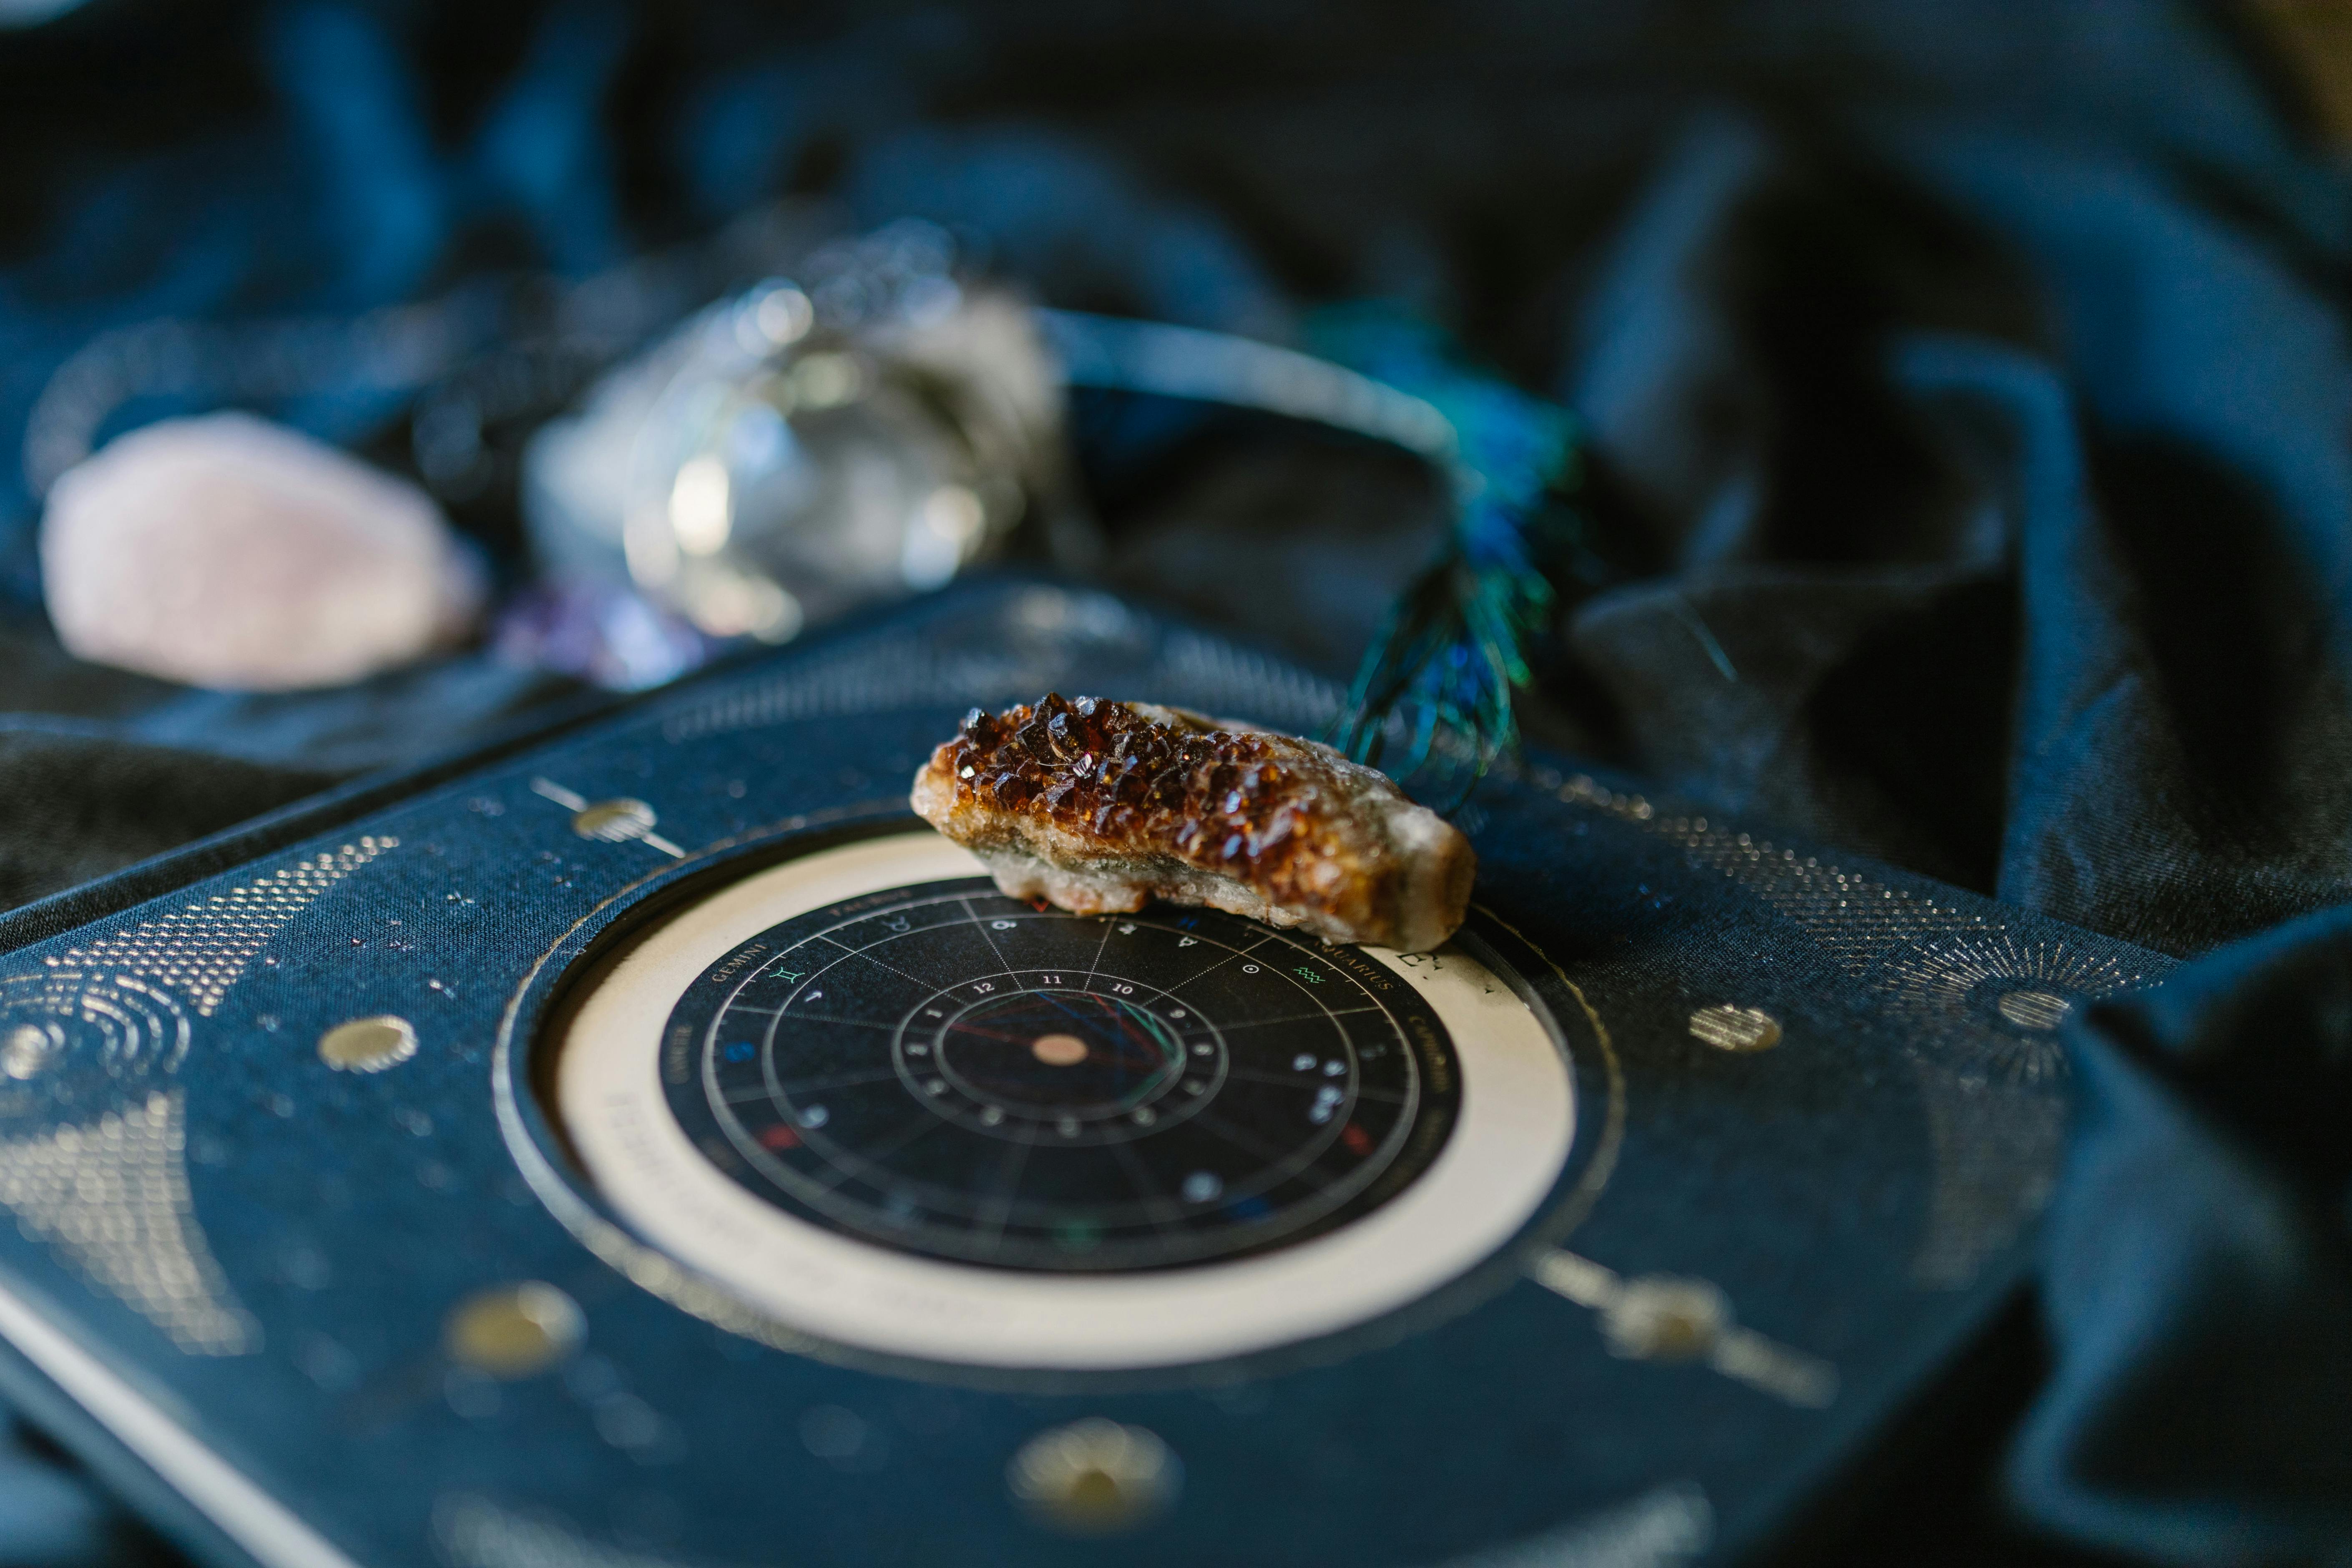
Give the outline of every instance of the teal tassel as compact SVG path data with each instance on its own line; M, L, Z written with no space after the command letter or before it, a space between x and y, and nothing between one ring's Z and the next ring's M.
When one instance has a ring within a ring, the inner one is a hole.
M1401 730L1405 746L1388 771L1458 804L1486 771L1518 745L1514 695L1530 681L1528 651L1548 626L1580 544L1580 521L1564 500L1576 480L1577 430L1570 413L1463 364L1436 330L1377 308L1353 307L1327 313L1309 329L1314 348L1331 360L1429 404L1450 422L1455 437L1450 467L1457 508L1444 545L1400 595L1365 656L1330 738L1345 755L1378 766Z
M1391 774L1458 800L1517 742L1513 695L1531 679L1527 653L1549 625L1561 589L1585 558L1580 521L1564 500L1576 481L1577 426L1567 410L1521 393L1498 376L1466 366L1437 330L1384 307L1361 305L1328 310L1309 324L1309 345L1320 358L1217 332L1048 310L1038 317L1070 383L1255 407L1388 440L1438 464L1452 483L1456 509L1444 549L1404 591L1363 660L1330 740L1349 756L1373 765L1382 762L1394 731L1407 740Z

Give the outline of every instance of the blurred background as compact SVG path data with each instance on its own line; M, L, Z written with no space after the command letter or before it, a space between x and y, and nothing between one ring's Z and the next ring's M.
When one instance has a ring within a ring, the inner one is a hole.
M0 2L0 908L23 906L347 780L421 765L982 570L1041 570L1121 589L1346 678L1417 569L1461 542L1449 476L1391 428L1297 416L1318 371L1232 352L1234 337L1352 363L1446 409L1484 448L1547 452L1525 526L1530 735L1677 793L2200 963L2175 1002L2092 1024L2074 1042L2093 1091L2042 1284L1881 1473L1856 1478L1832 1554L1858 1563L2352 1561L2351 944L2334 914L2352 895L2351 5L2314 0L1631 0L805 5ZM0 1563L171 1561L29 1426L0 1473ZM1102 317L1192 329L1122 357Z

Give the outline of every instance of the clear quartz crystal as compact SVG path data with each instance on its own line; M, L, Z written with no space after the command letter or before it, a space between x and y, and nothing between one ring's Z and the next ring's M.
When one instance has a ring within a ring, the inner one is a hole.
M1005 295L957 283L936 230L892 229L810 260L808 287L777 279L708 310L595 388L582 413L543 429L526 458L525 509L544 563L561 574L625 578L712 636L782 640L859 604L937 587L1000 544L1058 464L1060 391L1028 311Z

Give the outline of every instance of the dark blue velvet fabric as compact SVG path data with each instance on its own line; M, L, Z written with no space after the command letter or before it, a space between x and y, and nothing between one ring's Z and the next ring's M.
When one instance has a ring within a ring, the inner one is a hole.
M2065 1183L2052 1218L2044 1287L2063 1370L2029 1422L2012 1463L2014 1485L2030 1508L2071 1534L2166 1563L2343 1562L2352 1547L2352 1450L2343 1439L2352 1400L2352 1274L2345 1251L2352 1211L2352 1156L2341 1131L2352 1105L2352 911L2338 907L2237 943L2210 956L2146 999L2101 1009L2075 1041L2085 1100Z
M2159 998L2099 1014L2074 1038L2087 1106L2042 1288L2053 1366L2007 1468L2017 1525L1983 1508L1900 1544L1910 1561L1976 1561L2075 1545L2152 1562L2345 1562L2352 1412L2344 1126L2352 927L2327 910L2352 898L2352 355L2346 335L2352 192L2303 127L2282 70L2224 6L2150 1L1196 6L1147 17L1070 3L762 14L719 5L295 4L184 9L101 0L0 43L0 428L13 437L52 367L97 329L153 317L357 310L518 267L579 276L784 192L831 198L856 224L918 213L956 225L1049 301L1281 336L1316 302L1383 296L1441 319L1507 373L1576 406L1590 432L1592 572L1564 610L1531 723L1680 791L2195 961ZM77 668L41 641L29 496L0 464L0 568L18 609L0 740L0 896L23 900L344 777L509 724L562 692L475 657L323 698L223 700ZM1083 458L1113 533L1109 577L1327 664L1343 663L1430 534L1435 494L1408 466L1302 436L1101 405L1078 411ZM399 406L383 395L325 387L275 412L397 463ZM0 1558L62 1560L37 1523L0 1468ZM519 573L496 498L467 523Z

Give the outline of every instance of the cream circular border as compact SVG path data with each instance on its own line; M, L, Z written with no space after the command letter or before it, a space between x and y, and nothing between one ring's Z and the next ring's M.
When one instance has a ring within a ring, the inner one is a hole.
M1528 1221L1563 1170L1576 1121L1573 1091L1562 1049L1507 983L1454 948L1412 958L1366 949L1426 998L1451 1033L1462 1071L1461 1118L1437 1162L1395 1198L1353 1224L1285 1249L1233 1261L1120 1276L1048 1275L987 1268L892 1252L793 1217L740 1187L695 1148L670 1113L658 1075L658 1047L671 1007L710 960L778 922L832 903L898 886L985 873L975 858L936 834L913 833L865 841L787 862L743 879L677 915L628 952L577 1008L556 1048L553 1106L593 1184L642 1237L772 1319L810 1334L877 1352L992 1367L1086 1371L1161 1367L1239 1355L1337 1331L1409 1304L1486 1259Z

